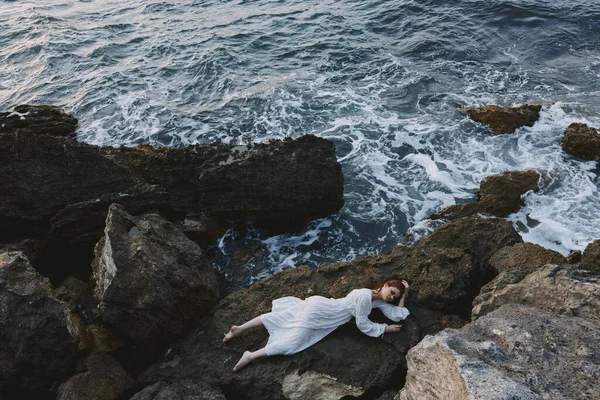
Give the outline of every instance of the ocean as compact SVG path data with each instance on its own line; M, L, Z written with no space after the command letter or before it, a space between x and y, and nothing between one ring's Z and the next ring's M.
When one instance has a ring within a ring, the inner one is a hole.
M0 111L21 104L54 104L79 118L78 139L91 144L113 146L147 143L174 147L215 142L243 144L311 134L334 141L345 178L345 206L335 215L311 222L304 231L274 237L239 221L213 247L213 263L218 269L246 244L254 249L237 275L247 284L278 271L304 264L313 266L325 262L350 260L358 256L384 252L396 245L409 245L436 227L426 216L451 204L473 201L481 179L501 171L539 168L546 171L541 191L524 195L525 206L509 218L525 240L566 254L600 238L599 164L574 158L563 152L559 143L566 127L576 121L600 128L600 1L457 0L381 1L266 1L157 1L123 0L92 1L0 1ZM465 105L543 103L539 122L514 134L497 136L459 111Z

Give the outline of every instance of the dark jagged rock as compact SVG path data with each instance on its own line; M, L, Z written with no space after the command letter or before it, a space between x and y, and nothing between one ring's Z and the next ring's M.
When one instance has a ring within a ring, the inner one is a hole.
M591 399L600 397L600 389L598 385L600 350L600 319L558 316L549 311L509 303L459 330L447 329L433 336L429 336L409 351L406 384L396 400L425 399L532 399Z
M524 126L532 127L539 118L539 113L542 107L541 105L535 105L526 104L516 107L492 105L477 108L467 107L463 109L469 116L473 120L481 123L490 126L495 133L500 134L512 133L517 129Z
M121 205L112 204L109 209L106 224L105 235L96 246L93 267L95 286L95 295L99 302L98 308L101 319L107 324L142 347L151 348L162 345L182 335L219 301L220 276L210 268L199 246L186 237L175 225L155 214L134 217L127 213Z
M184 380L173 383L163 382L158 382L147 387L133 396L130 400L168 400L183 399L206 400L226 400L226 398L220 390L209 386L205 383L194 380Z
M477 202L449 206L441 211L430 216L431 219L453 219L480 214L491 215L502 218L506 217L512 213L517 212L523 204L521 197L523 194L531 190L535 191L539 190L538 182L540 178L540 171L536 170L526 170L524 171L507 171L487 177L482 180L477 196Z
M547 264L564 264L568 262L562 255L554 251L546 249L536 244L528 243L519 243L512 246L507 246L500 249L489 259L489 266L495 278L482 287L479 294L473 301L472 319L476 319L482 313L487 312L485 304L489 303L496 292L502 291L506 286L520 282L523 279L529 274Z
M82 279L89 273L90 256L94 244L100 239L108 205L112 203L122 204L132 213L158 212L170 221L180 221L190 237L204 244L223 234L231 220L247 220L277 233L301 228L310 218L323 217L335 212L343 205L343 178L340 165L336 161L334 143L312 136L247 146L233 146L221 144L197 145L181 148L160 148L147 145L130 148L97 147L81 143L60 133L71 132L75 119L55 108L22 106L15 109L25 115L2 113L4 127L0 132L0 227L0 244L17 243L26 238L39 240L46 244L34 261L34 266L57 282L74 272ZM68 260L61 258L67 251L70 255Z
M77 126L78 121L70 114L66 113L58 107L46 105L21 105L14 108L13 112L4 112L0 113L0 134L5 132L25 135L38 134L57 136L73 136Z
M82 399L103 400L112 400L123 399L126 392L134 387L135 383L133 379L114 358L105 353L97 353L92 355L78 364L78 373L70 378L58 388L56 400L78 400Z
M582 123L573 123L565 129L565 134L561 142L561 145L564 151L572 155L586 160L595 161L600 161L600 130L590 127Z
M600 272L600 240L596 240L588 245L584 251L581 262L583 268L595 271Z
M35 271L25 256L19 252L0 253L0 392L8 398L20 398L25 396L42 397L51 390L55 382L69 376L75 365L75 358L78 352L77 343L70 333L72 329L69 311L66 304L56 299L48 282Z

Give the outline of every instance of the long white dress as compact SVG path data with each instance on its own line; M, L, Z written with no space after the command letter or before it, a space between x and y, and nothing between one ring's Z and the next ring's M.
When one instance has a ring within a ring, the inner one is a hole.
M368 289L356 289L349 293L345 298L339 299L326 298L321 296L311 296L304 300L294 297L285 297L277 299L272 302L272 312L261 315L261 321L268 331L270 336L264 352L268 355L293 354L305 349L319 341L332 332L339 326L348 322L354 317L359 330L372 337L381 337L387 324L374 323L368 317L373 308L379 308L385 316L394 321L404 320L410 314L406 308L397 306L378 300L372 301L372 291Z

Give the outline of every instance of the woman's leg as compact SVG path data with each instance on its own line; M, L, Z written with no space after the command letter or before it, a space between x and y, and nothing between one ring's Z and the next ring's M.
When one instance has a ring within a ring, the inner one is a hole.
M266 357L267 355L264 347L254 352L246 351L242 356L236 365L234 366L233 371L237 371L242 368L244 367L253 361L259 358Z
M223 339L223 343L227 341L250 328L261 326L263 325L261 320L261 316L259 316L239 326L232 326L230 330Z

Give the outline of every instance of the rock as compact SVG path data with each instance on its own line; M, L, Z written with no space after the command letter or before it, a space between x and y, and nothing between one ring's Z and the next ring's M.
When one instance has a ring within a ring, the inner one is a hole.
M576 264L581 262L582 254L583 253L579 250L572 250L568 255L566 258L568 264Z
M173 383L158 382L147 387L133 396L130 400L167 400L190 399L199 400L227 400L220 390L209 386L204 383L193 380L184 380Z
M70 114L66 113L58 107L46 105L21 105L14 108L13 112L6 112L0 113L0 134L7 132L23 135L41 134L55 136L73 136L78 123L77 119Z
M547 264L566 264L567 260L560 254L554 251L546 249L536 244L528 243L519 243L512 246L507 246L498 250L489 260L489 266L496 277L482 287L478 295L473 301L473 310L471 316L474 320L479 315L482 304L489 303L496 292L502 291L508 285L518 283L530 273L542 267Z
M252 221L275 232L288 231L294 227L302 227L309 219L327 216L343 207L343 177L341 168L335 157L334 143L308 134L295 140L272 141L267 144L256 144L249 146L231 146L219 144L190 146L184 149L160 148L149 146L139 146L134 148L106 149L107 154L125 165L139 177L147 182L165 187L180 211L205 213L216 219L240 219Z
M56 400L78 400L82 399L97 400L116 400L122 398L126 391L133 388L136 382L133 379L114 358L105 353L97 353L91 355L78 365L78 374L73 376L60 386L57 392Z
M220 275L209 267L200 247L189 239L173 224L154 213L134 218L122 206L114 204L110 206L106 222L105 236L98 243L95 250L95 259L92 266L95 284L95 295L99 302L98 308L99 316L107 325L135 342L138 346L152 348L162 345L180 336L199 321L219 300Z
M406 384L396 399L501 399L591 399L600 397L600 389L597 383L600 375L600 346L600 319L589 319L556 315L548 311L510 303L496 310L459 330L447 329L433 336L428 336L408 352L408 369Z
M481 214L494 216L504 218L513 213L517 212L523 204L521 196L531 190L535 191L539 190L538 182L541 175L540 171L534 169L522 171L507 171L487 177L482 180L477 196L477 202L454 205L447 207L438 213L433 214L428 218L435 219L443 218L446 219L452 219Z
M588 245L584 251L581 262L581 267L593 271L600 272L600 240L596 240Z
M25 256L19 252L0 253L0 392L10 398L19 398L27 396L38 397L51 390L54 382L68 376L75 366L75 358L78 352L78 346L71 334L72 326L66 304L56 299L48 282L35 271Z
M564 151L576 157L592 161L600 161L600 130L590 127L582 123L573 123L566 128L564 137L561 142L561 145Z
M524 126L532 127L539 118L539 113L541 109L542 105L535 105L525 104L517 107L490 105L476 108L467 107L463 109L469 116L473 120L489 126L497 134L513 133L517 129Z
M579 317L592 318L600 318L600 273L549 264L533 272L517 283L508 285L501 289L488 291L484 296L478 297L474 304L472 315L474 320L506 304L512 303L526 305L552 311L558 314L574 315Z
M66 303L71 311L74 311L78 302L79 297L88 287L87 283L76 278L72 276L68 276L54 291L56 297L60 300Z

